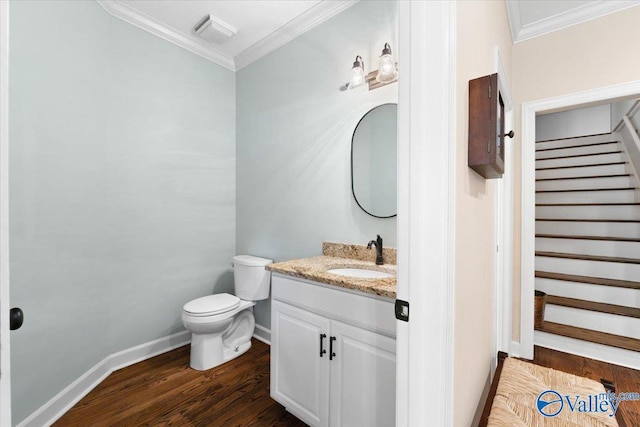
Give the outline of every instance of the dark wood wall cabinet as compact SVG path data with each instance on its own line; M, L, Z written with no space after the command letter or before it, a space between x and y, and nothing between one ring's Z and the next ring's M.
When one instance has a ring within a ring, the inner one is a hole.
M498 74L492 74L469 81L469 122L468 145L468 166L482 176L488 179L501 178L504 172L504 136L513 137L513 132L505 133L504 104L498 85Z

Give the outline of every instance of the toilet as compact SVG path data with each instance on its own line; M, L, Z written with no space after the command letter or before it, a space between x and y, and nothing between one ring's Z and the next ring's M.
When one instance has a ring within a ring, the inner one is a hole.
M272 260L246 255L233 256L235 295L226 293L210 295L193 300L183 305L182 321L186 329L192 333L190 358L190 367L196 370L208 370L243 354L251 347L251 338L254 331L255 323L253 308L257 301L267 299L269 295L271 273L264 268L273 261Z

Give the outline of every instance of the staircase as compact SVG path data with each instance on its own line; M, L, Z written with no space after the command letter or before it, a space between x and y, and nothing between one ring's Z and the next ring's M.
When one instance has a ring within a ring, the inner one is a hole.
M544 325L534 333L536 344L570 352L578 352L586 348L591 353L608 355L618 354L624 361L636 361L640 363L640 342L640 202L637 178L631 173L627 157L614 133L573 138L536 142L536 198L535 281L536 289L548 293Z

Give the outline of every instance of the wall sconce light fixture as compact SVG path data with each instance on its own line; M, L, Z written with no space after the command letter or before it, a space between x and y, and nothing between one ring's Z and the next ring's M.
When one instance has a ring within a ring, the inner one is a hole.
M351 77L349 82L346 86L350 89L353 89L364 84L365 82L364 65L361 56L357 55L353 64L351 72Z
M369 91L397 81L398 74L397 63L393 60L391 48L389 44L385 43L382 53L379 60L379 69L372 71L366 75L364 73L364 64L361 56L357 55L351 70L351 76L350 81L345 85L349 89L353 89L367 83Z
M392 82L396 80L398 75L396 65L394 61L393 61L391 49L389 44L386 42L379 60L379 68L378 72L376 76L376 81L380 83L388 83Z

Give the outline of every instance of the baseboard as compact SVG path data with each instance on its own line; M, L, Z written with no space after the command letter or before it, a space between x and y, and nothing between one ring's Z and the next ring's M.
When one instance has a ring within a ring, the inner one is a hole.
M509 356L512 357L520 357L520 342L512 340L510 345L509 352Z
M270 345L271 335L271 331L268 329L258 324L255 324L255 327L253 337L264 343L268 345Z
M109 375L117 370L185 345L190 342L191 334L187 330L146 343L109 355L72 383L24 420L18 424L18 427L32 427L49 426L55 422Z
M540 331L534 331L534 338L535 345L563 352L577 355L617 365L628 367L633 369L640 370L640 359L637 352L603 345L561 336Z

